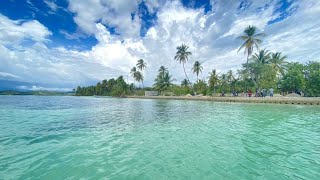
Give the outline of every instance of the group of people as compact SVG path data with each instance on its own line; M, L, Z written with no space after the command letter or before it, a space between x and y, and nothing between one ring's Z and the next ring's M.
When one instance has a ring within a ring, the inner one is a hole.
M274 93L274 89L272 88L271 87L268 91L265 89L260 90L258 89L256 90L255 97L265 97L269 94L270 97L273 97ZM246 96L244 97L251 97L253 94L251 90L249 88L248 93L244 93L244 92L243 90L242 97Z
M272 88L271 88L267 91L266 89L262 89L262 90L257 89L254 96L257 97L265 97L269 94L270 97L273 97L274 93L274 89ZM244 91L243 91L241 95L241 97L252 97L253 94L250 88L246 94ZM238 92L234 90L232 92L232 96L239 96ZM225 96L225 92L223 91L222 90L221 96Z

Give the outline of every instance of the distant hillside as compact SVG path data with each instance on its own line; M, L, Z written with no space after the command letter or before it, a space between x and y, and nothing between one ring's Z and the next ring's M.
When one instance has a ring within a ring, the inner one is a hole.
M7 90L5 91L0 91L0 95L31 95L48 96L59 96L74 95L74 93L72 92L63 92L47 91L23 91L25 92L12 90Z

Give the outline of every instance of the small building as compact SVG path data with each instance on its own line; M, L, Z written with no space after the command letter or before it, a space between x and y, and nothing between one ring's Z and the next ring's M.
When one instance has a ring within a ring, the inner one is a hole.
M145 96L158 96L159 94L159 92L157 91L145 91Z

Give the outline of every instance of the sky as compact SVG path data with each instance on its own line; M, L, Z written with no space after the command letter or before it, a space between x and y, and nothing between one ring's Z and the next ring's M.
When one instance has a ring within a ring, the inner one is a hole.
M260 47L275 52L279 51L288 56L288 61L296 61L302 63L309 61L320 61L320 0L314 0L166 0L1 0L0 7L0 89L68 91L78 86L92 85L104 79L116 78L121 75L129 82L134 82L129 73L131 68L135 66L138 59L144 59L147 63L147 68L143 72L145 85L152 86L159 67L165 65L179 84L185 77L181 63L174 60L176 47L184 43L188 45L192 55L186 65L187 74L191 81L195 81L196 77L191 69L194 62L199 61L204 68L199 78L208 78L208 72L214 69L221 73L240 68L242 63L247 62L243 52L237 52L242 42L237 38L248 25L253 25L266 34Z

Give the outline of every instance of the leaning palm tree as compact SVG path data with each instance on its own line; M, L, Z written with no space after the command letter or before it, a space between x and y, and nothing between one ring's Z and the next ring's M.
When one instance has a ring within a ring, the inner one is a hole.
M137 64L136 65L137 69L141 71L143 77L143 71L146 67L147 65L146 61L145 63L143 59L139 59ZM143 80L142 82L142 87L143 85Z
M215 94L215 87L218 81L218 79L219 79L215 69L213 70L211 70L213 71L209 73L209 78L208 83L209 81L209 87L212 88L213 88L214 92L214 96Z
M188 51L188 46L184 44L181 44L183 45L177 47L177 51L175 56L174 59L180 62L181 63L182 63L185 75L187 80L190 82L190 81L186 73L184 65L185 65L185 64L188 60L188 56L192 55L192 53Z
M286 62L287 56L283 56L282 57L281 52L277 52L275 53L271 53L271 56L268 63L269 63L276 73L279 75L279 74L282 75L284 74L284 70L286 69L286 65L288 64L287 60Z
M203 68L200 63L201 62L197 61L194 63L193 69L192 67L193 72L197 75L197 82L199 79L198 80L199 73L201 73Z
M137 70L136 67L133 67L130 71L130 73L134 80L134 83L133 83L135 86L136 74Z
M262 40L258 38L264 37L266 35L263 33L257 33L257 28L254 26L249 26L243 31L243 35L239 36L238 38L243 40L244 42L240 47L238 50L238 52L244 48L245 50L244 52L247 57L247 65L248 63L249 58L252 54L255 47L258 51L259 50L259 46L262 42Z

